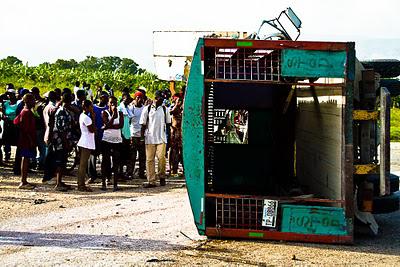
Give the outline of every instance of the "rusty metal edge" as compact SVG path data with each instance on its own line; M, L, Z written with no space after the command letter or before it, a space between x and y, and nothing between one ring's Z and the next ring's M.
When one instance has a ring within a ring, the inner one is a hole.
M307 41L299 41L277 40L262 40L240 39L224 39L208 38L204 38L206 48L207 47L218 47L235 48L240 47L237 42L252 42L251 48L270 49L276 49L278 50L290 48L292 49L313 50L336 51L347 51L348 43L342 42L329 42Z
M354 240L352 235L345 235L341 236L335 235L326 235L304 234L284 232L270 231L255 230L245 229L236 229L216 228L206 227L206 236L209 237L223 238L244 239L272 240L291 241L297 241L315 243L324 243L347 244L353 244ZM249 233L258 233L260 237L249 236Z

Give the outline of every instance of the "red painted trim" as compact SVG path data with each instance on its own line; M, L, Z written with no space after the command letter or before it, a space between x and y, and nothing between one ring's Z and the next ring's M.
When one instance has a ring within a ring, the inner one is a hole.
M201 57L201 61L204 61L204 46L202 46L200 50Z
M296 41L278 40L280 41L272 40L250 40L246 39L242 40L234 39L219 39L205 38L204 41L206 47L236 48L238 41L248 42L252 42L254 44L250 47L242 47L240 48L269 49L277 50L290 48L292 49L315 50L342 51L347 51L347 43L343 42L328 42L306 41Z
M286 85L308 86L327 87L343 87L345 83L329 83L331 84L325 83L312 83L292 82L282 82L274 81L254 80L240 80L220 79L205 79L205 82L208 83L244 83L261 84Z
M290 241L310 242L315 243L328 243L349 244L353 244L353 236L348 235L348 236L323 235L305 234L291 233L272 231L268 231L237 229L224 229L210 228L206 228L206 236L209 237L227 238L250 239L275 240ZM262 237L249 237L249 232L256 233L261 233L265 235Z

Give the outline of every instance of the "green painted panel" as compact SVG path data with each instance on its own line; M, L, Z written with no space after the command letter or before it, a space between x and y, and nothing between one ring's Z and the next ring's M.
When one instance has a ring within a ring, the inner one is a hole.
M204 203L205 199L204 170L204 139L204 116L203 112L204 90L204 78L202 73L201 50L204 44L204 39L199 39L193 58L184 101L184 106L182 127L183 141L183 152L184 170L188 193L193 214L195 223L200 234L205 234L205 211Z
M332 235L347 235L347 230L345 216L343 208L332 207L312 206L290 205L282 205L282 221L281 232L289 232L305 234Z
M249 232L248 235L249 237L253 237L262 238L264 237L264 233L254 232Z
M291 77L318 77L341 78L345 78L346 51L315 51L307 50L287 49L282 50L281 69L282 76Z
M253 46L253 42L249 41L239 41L235 44L239 47L251 47Z

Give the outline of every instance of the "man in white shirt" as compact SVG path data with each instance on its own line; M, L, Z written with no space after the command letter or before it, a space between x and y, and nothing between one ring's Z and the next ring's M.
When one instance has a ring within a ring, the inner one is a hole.
M145 153L145 142L144 137L141 137L141 128L140 121L141 115L144 109L144 105L143 104L144 100L144 96L142 92L139 91L134 94L134 99L130 105L129 104L128 110L131 115L130 120L130 131L131 139L130 137L131 158L128 162L127 171L128 175L133 178L133 174L136 162L137 158L139 162L139 179L145 179L146 154Z
M166 133L167 124L171 124L171 119L169 109L162 105L164 99L163 98L162 91L156 91L155 96L155 102L151 105L144 108L140 119L141 129L141 137L145 137L146 155L146 170L148 182L143 185L145 188L154 187L156 186L155 161L156 156L158 160L158 176L160 180L160 185L165 186L165 180L166 158L165 158L167 138Z

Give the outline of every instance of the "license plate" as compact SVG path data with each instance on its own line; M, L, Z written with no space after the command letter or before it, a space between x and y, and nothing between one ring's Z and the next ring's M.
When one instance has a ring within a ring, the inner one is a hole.
M276 222L278 206L278 201L276 200L269 200L265 199L264 202L263 211L263 215L262 226L267 227L275 228L276 226Z

